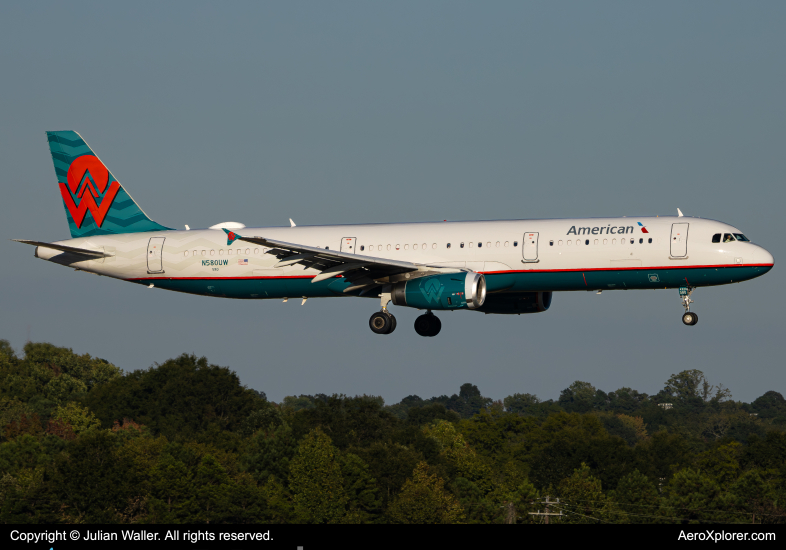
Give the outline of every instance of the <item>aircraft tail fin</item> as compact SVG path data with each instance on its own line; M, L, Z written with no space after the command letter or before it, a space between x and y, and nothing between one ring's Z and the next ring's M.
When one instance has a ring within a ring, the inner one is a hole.
M147 216L90 148L78 133L73 131L46 131L60 192L64 203L70 231L72 238L100 235L165 230L170 229L153 221Z

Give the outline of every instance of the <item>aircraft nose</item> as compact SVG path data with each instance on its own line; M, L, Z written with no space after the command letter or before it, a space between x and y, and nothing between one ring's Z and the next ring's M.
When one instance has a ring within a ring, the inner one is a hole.
M774 265L774 257L767 250L762 247L758 247L754 255L755 263L759 264L770 265Z

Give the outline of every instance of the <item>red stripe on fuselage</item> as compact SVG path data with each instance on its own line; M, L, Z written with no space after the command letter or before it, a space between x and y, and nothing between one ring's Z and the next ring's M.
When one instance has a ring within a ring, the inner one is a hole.
M775 264L727 264L729 265L673 266L649 267L650 266L632 267L592 268L540 270L516 270L479 272L485 275L498 274L529 273L553 273L576 272L617 271L654 270L694 269L723 268L762 267L773 267ZM263 276L257 277L252 276L242 277L151 277L133 278L125 279L130 281L175 280L267 280L290 279L312 279L316 275L301 275L297 276L283 276L267 277ZM343 275L337 275L336 278L341 278Z

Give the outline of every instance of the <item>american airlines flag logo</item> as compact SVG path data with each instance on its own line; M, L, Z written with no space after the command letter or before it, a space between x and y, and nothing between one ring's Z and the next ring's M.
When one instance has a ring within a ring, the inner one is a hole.
M238 265L248 265L248 259L239 259L238 261Z

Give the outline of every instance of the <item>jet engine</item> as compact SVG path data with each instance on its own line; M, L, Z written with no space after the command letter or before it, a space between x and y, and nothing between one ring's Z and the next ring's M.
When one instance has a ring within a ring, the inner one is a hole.
M482 274L473 272L460 272L428 276L403 282L396 283L392 289L392 300L395 305L432 310L470 309L477 309L482 306L486 297L486 283L485 278Z
M550 307L552 299L552 292L527 292L523 293L508 293L490 294L482 305L478 310L488 314L515 314L536 313L546 311Z

